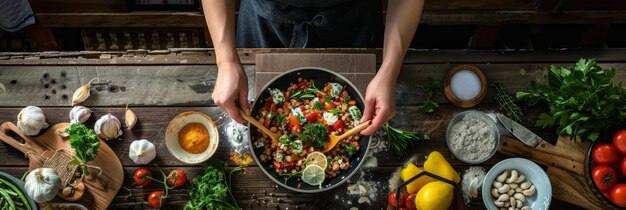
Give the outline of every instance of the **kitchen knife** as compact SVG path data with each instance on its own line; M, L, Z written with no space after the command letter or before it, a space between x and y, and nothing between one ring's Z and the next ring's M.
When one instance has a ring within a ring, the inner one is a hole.
M497 117L499 122L503 123L502 124L511 134L524 143L532 147L537 147L543 140L537 135L522 125L505 116L501 114L498 114Z

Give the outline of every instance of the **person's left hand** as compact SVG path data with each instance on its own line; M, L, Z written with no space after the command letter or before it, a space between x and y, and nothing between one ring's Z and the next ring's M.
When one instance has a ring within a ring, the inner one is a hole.
M379 71L368 85L365 98L365 108L361 122L365 122L368 120L372 120L372 124L359 133L362 135L370 135L377 131L380 128L395 115L396 111L395 101L396 97L396 77Z

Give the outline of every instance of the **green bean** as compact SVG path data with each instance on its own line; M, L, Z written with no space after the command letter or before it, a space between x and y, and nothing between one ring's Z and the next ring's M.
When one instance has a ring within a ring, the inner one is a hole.
M9 196L4 189L0 188L0 195L1 195L8 200L9 208L7 209L11 210L15 210L14 202L11 200Z
M12 197L8 196L7 200L10 204L19 204L17 205L22 206L26 205L30 210L30 206L26 198L20 190L14 185L3 179L0 179L0 190L3 190L6 194L10 195L15 197L15 200L14 200L10 198ZM14 208L15 210L15 205L12 205ZM4 189L6 188L11 188L9 189Z

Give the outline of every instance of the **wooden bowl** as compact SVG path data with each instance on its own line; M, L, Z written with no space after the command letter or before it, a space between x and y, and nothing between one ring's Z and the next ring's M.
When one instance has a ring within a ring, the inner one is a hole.
M471 65L461 64L463 65L458 65L451 69L448 73L446 78L444 82L444 92L448 100L455 105L464 108L469 108L474 106L480 103L484 98L486 94L487 90L487 81L486 77L482 71L475 66ZM464 100L460 98L453 94L452 89L450 84L451 82L452 76L459 72L464 70L468 70L474 72L479 78L481 82L481 90L478 95L474 98L469 100Z

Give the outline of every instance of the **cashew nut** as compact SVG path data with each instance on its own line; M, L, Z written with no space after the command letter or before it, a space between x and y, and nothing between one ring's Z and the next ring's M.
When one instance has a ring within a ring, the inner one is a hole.
M517 193L522 193L523 191L523 189L521 188L516 188L515 191ZM496 189L496 191L497 191L497 190Z
M517 206L516 203L516 199L512 197L508 198L510 199L509 202L511 203L511 207L514 208Z
M498 207L504 207L504 202L500 201L494 201L494 204Z
M518 184L512 183L508 185L511 187L509 188L513 189L513 190L518 188L520 186Z
M519 200L515 199L516 203L516 207L518 208L522 208L523 204L523 202Z
M504 202L504 207L508 207L506 208L510 207L510 205L509 201L505 201L507 202Z
M525 180L525 176L524 175L520 175L515 181L514 183L518 184L524 181Z
M529 188L531 188L529 187L533 184L529 181L527 181L525 182L520 185L521 188L525 190Z
M511 176L507 179L506 178L506 183L512 183L516 181L518 177L518 172L516 170L512 170L511 172Z
M521 193L515 193L513 197L516 199L522 201L520 202L524 202L526 201L526 197Z
M516 209L512 206L507 209L509 210L514 210Z
M528 189L523 191L523 194L527 196L530 196L534 194L535 193L535 189L534 185L530 185L532 186Z
M494 182L493 183L493 187L498 188L502 187L503 184L500 182L496 182L498 181Z
M504 202L509 201L510 196L507 194L503 194L499 196L497 200L498 201Z
M508 184L504 184L502 187L498 188L498 192L501 193L506 193L510 190L510 186Z
M532 210L529 206L525 206L520 209L522 210Z
M506 170L500 174L496 179L497 181L502 183L503 182L505 181L508 176L508 171Z
M512 189L510 190L506 193L510 196L511 196L516 192Z
M495 198L497 198L501 195L498 193L498 189L497 188L493 188L491 192L491 195Z

